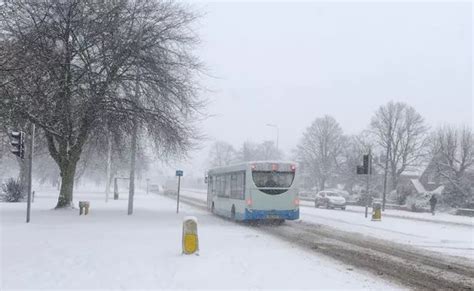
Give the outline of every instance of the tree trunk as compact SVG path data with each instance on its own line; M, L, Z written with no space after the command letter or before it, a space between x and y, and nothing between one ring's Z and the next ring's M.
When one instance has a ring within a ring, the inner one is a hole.
M398 181L398 177L396 173L394 174L393 172L391 176L392 187L392 191L393 190L397 191Z
M73 190L75 178L76 167L77 163L70 162L60 167L61 183L60 192L56 208L62 208L73 207Z

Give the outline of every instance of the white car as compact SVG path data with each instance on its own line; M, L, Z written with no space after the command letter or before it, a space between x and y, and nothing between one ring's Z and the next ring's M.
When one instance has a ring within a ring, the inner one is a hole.
M345 211L346 205L346 199L339 194L335 192L329 191L321 191L317 193L315 200L315 207L317 208L321 206L323 206L327 208L340 208Z

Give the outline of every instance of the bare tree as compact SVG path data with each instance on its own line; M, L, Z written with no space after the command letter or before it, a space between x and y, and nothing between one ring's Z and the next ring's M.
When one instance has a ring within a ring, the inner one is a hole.
M257 150L259 154L260 158L260 160L277 160L282 159L283 155L276 147L274 142L272 141L265 141L258 145Z
M248 142L244 142L241 148L237 153L237 160L242 162L249 161L277 160L282 158L283 155L282 152L277 149L273 141L265 141L261 143L255 143L247 141Z
M243 162L250 161L254 161L261 160L261 158L259 155L258 149L258 145L255 143L249 141L245 141L247 142L244 142L240 150L238 151L237 156L237 160Z
M10 142L8 134L8 132L5 126L1 126L3 127L0 127L0 160L10 151L11 145L10 147Z
M338 181L345 183L345 189L352 193L354 186L359 185L365 185L366 181L366 177L357 174L356 170L357 166L361 165L363 155L368 154L369 152L374 146L369 134L366 130L357 135L348 136L344 137L344 141L341 153L341 161L339 164L338 177Z
M220 167L228 165L236 161L236 152L232 145L228 143L221 141L216 141L212 146L209 153L210 166L213 167Z
M0 107L7 108L9 113L35 124L41 128L46 138L50 155L59 167L62 181L57 207L66 207L71 205L76 168L86 143L92 135L104 135L109 128L118 140L135 128L153 140L157 150L163 155L183 153L191 147L196 134L193 121L197 119L203 104L197 96L198 89L195 76L201 66L191 52L198 39L189 25L197 18L184 4L167 1L67 1L22 0L5 2L0 12L0 31L4 32L0 44Z
M319 188L324 189L329 179L334 177L337 173L339 159L342 153L344 139L342 129L336 120L330 116L324 116L324 117L316 119L306 131L297 147L297 157L300 162L304 164L303 167L313 175L317 179Z
M427 133L428 129L422 116L412 107L404 103L398 102L391 102L380 107L372 118L370 128L375 137L376 142L385 151L384 182L384 188L383 197L385 202L385 195L387 191L387 177L390 172L392 189L396 189L400 175L409 167L418 165L425 154Z
M443 181L447 182L448 186L453 189L446 194L450 195L447 200L457 206L464 204L472 197L472 192L474 173L474 134L471 127L466 126L460 127L446 126L437 129L432 136L432 140L431 157L436 166L436 171Z

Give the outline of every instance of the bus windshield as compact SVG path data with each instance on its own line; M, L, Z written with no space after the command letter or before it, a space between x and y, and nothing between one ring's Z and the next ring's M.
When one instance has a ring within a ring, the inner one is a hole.
M289 188L292 184L294 179L295 173L293 172L287 172L265 171L253 171L252 174L253 180L255 184L258 188Z

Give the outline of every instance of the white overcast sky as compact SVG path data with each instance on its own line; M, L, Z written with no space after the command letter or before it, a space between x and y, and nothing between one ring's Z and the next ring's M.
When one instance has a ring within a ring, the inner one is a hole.
M212 116L201 124L202 131L209 138L205 146L216 140L230 141L237 149L245 141L258 142L275 139L275 130L264 125L270 122L280 127L280 148L288 153L296 146L303 132L315 118L328 114L336 118L346 133L355 134L366 128L374 111L381 105L391 100L405 102L415 107L432 127L444 123L473 124L472 69L473 10L471 2L335 2L230 2L199 2L191 5L203 15L196 27L202 41L197 54L206 65L209 74L215 77L205 79L204 85L213 91L205 96L211 101L207 112ZM176 165L199 175L204 171L208 148L190 153L193 158L189 162Z

